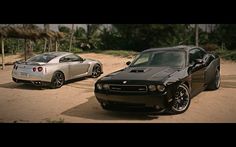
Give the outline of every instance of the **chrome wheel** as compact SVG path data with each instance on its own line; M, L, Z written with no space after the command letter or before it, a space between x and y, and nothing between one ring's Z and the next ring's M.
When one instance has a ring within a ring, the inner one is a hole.
M60 88L64 83L64 77L63 73L59 72L56 72L53 77L52 80L52 88Z
M100 76L101 74L101 66L97 64L93 67L92 76L94 78L96 78Z
M184 85L180 85L177 90L175 96L174 101L173 99L172 110L173 111L176 113L181 113L187 110L188 107L190 103L190 94L189 96L188 88Z

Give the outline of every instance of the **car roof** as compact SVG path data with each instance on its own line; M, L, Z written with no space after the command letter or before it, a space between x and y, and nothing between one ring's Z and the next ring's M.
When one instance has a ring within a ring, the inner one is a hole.
M60 56L68 54L73 54L69 52L46 52L42 54L47 54L57 56L57 57Z
M143 52L156 51L171 50L180 50L189 51L191 49L196 47L197 46L189 45L182 45L178 46L169 47L157 48L152 48L144 50Z

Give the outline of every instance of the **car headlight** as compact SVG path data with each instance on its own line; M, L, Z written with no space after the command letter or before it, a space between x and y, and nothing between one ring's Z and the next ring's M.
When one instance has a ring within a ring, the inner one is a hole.
M157 90L161 92L163 92L165 90L165 86L163 85L157 85Z
M102 90L102 84L99 84L99 82L96 86L98 90Z
M148 86L149 90L150 91L156 91L156 86L154 85L150 85Z
M109 84L104 84L103 87L106 91L107 90L109 89Z

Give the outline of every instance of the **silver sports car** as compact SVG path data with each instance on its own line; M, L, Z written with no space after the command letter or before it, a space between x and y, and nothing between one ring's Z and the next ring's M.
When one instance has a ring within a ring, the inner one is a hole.
M29 59L25 62L19 62L19 61L15 63L12 72L12 78L14 82L21 83L32 83L35 85L49 85L53 88L59 88L63 85L65 81L82 77L91 77L96 78L100 76L103 72L102 63L98 61L90 59L84 59L77 55L72 53L64 52L50 52L48 53L44 53L33 57Z

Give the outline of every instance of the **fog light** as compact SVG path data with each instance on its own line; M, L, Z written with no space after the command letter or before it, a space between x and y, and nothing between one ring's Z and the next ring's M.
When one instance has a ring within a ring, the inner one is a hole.
M165 86L163 85L157 85L157 87L158 91L163 92L165 90Z
M107 90L109 89L109 85L108 84L104 84L103 87L106 91Z
M150 91L156 91L156 86L154 85L149 85L149 87L148 87Z
M97 84L96 86L98 90L102 90L102 84Z

